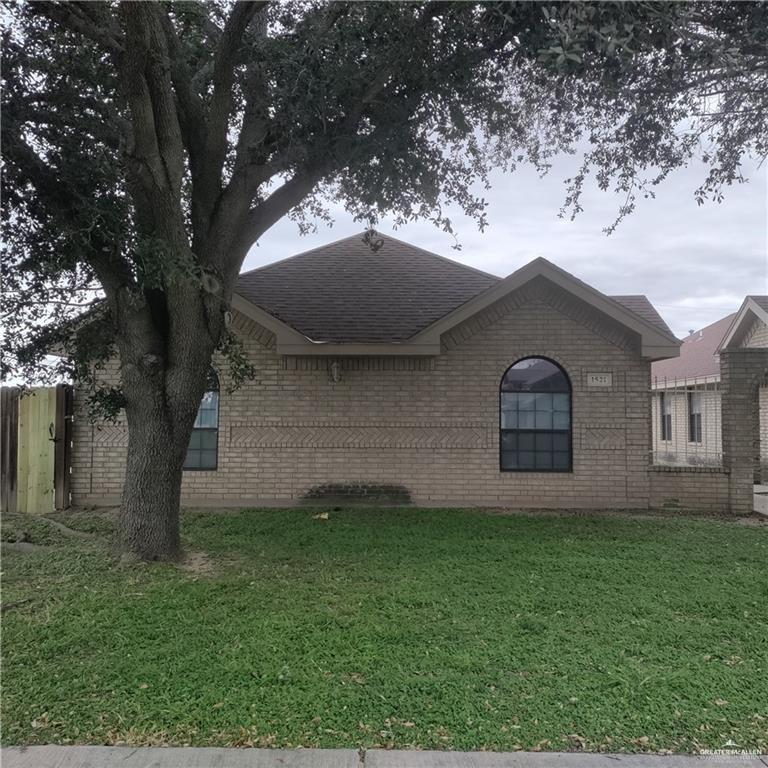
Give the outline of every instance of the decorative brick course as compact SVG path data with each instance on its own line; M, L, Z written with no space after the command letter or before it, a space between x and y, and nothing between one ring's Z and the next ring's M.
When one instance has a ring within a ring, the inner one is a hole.
M624 449L626 446L626 437L624 427L606 427L583 427L581 435L581 448L589 450L611 450Z
M350 425L328 424L294 424L284 423L277 425L264 424L239 426L233 425L230 429L230 447L360 448L427 448L447 450L454 449L479 449L488 447L487 429L484 425L466 426L444 425L384 425L368 424Z
M122 424L120 425L100 425L95 427L93 431L93 442L94 446L107 447L127 447L128 443L128 430L127 425Z

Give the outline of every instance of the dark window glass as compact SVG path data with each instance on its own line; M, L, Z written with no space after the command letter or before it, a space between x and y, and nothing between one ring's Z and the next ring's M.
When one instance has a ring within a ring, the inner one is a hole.
M183 469L190 470L217 470L218 421L219 407L219 390L218 379L212 370L209 374L208 389L203 396L194 424Z
M660 395L660 401L659 408L661 432L661 439L667 441L671 439L671 404L668 397L662 392Z
M504 471L570 471L572 463L571 450L571 386L567 375L558 365L548 359L531 357L518 361L506 371L500 386L500 468Z
M702 443L702 409L701 394L696 392L688 392L689 437L689 442Z

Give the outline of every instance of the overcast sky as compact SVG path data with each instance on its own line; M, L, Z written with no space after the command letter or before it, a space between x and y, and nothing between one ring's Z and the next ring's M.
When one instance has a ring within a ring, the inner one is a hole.
M748 169L750 182L727 189L724 203L697 206L692 193L706 175L702 166L696 165L677 171L657 189L657 198L639 201L636 211L609 237L601 231L614 220L621 200L612 194L591 189L584 194L584 211L573 221L558 219L558 212L564 198L563 180L573 169L573 158L562 158L543 180L529 169L492 178L493 188L487 193L489 225L484 233L457 211L448 211L463 247L461 251L451 250L455 240L425 221L393 230L389 221L382 222L377 229L421 247L500 276L506 276L538 255L545 257L606 294L646 294L679 338L737 310L746 294L768 294L768 175L765 167ZM294 223L285 219L273 227L247 255L244 271L356 233L363 228L341 209L332 209L336 220L332 228L321 225L316 235L300 236Z

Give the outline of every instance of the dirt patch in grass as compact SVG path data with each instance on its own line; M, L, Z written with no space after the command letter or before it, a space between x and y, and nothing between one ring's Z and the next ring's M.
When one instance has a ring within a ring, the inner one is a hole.
M216 565L213 559L206 552L186 550L183 554L182 558L178 564L178 568L183 571L197 575L206 576L212 576L216 571Z

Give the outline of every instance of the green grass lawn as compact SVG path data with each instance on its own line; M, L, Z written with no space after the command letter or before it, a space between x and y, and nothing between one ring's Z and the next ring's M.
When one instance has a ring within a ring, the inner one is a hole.
M313 519L316 509L220 513L185 513L182 534L188 549L207 554L212 568L185 571L169 565L123 566L106 541L111 530L106 518L85 512L57 518L99 535L93 540L66 539L44 522L23 522L31 538L46 547L4 555L3 604L31 600L4 612L2 720L4 744L98 743L482 749L693 750L721 747L729 739L746 749L768 750L768 526L746 526L727 521L616 517L498 516L470 512L401 510L331 512L328 520ZM21 524L13 518L5 520L7 538Z

